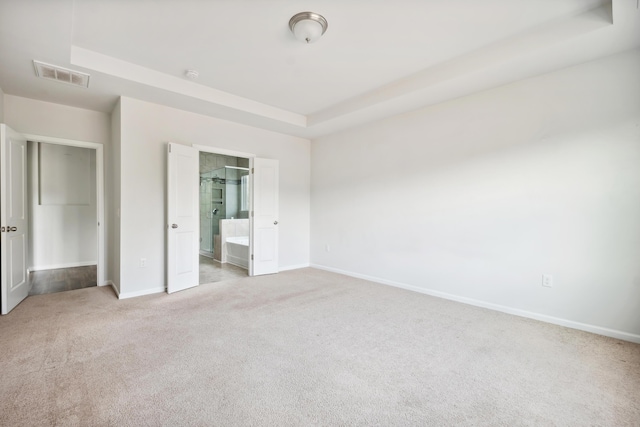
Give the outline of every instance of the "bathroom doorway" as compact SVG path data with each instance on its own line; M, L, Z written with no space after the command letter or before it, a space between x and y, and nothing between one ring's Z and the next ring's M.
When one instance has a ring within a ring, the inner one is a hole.
M200 186L199 198L200 220L200 284L216 282L231 278L247 276L249 263L249 208L250 200L249 159L246 158L201 151L199 154L200 174L199 182Z
M200 152L236 157L249 160L250 175L247 180L249 199L249 211L243 214L248 218L232 218L218 219L220 241L221 257L220 261L204 256L215 265L231 264L225 259L226 249L231 244L241 247L231 247L244 252L243 259L247 259L248 270L242 269L242 276L255 276L279 273L279 220L279 160L259 158L253 154L198 145L189 146L172 143L167 143L167 293L172 293L198 286L200 282L200 220L206 221L211 219L206 213L209 209L205 204L201 208L200 199ZM226 233L227 227L219 221L225 221L234 226L240 224L242 220L247 220L249 236L240 235L239 231L246 231L242 225ZM216 234L211 233L213 237L213 252L215 257ZM201 217L201 209L206 212Z

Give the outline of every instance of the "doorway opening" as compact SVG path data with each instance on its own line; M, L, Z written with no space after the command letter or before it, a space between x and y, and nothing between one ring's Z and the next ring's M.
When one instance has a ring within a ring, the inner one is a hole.
M199 206L200 226L199 265L199 284L218 282L232 278L247 276L249 266L250 226L249 222L250 202L249 158L199 151Z
M29 268L28 280L29 284L29 295L35 295L79 289L98 285L98 242L99 238L97 152L95 148L28 141L27 146L27 194L29 217L29 230L27 259Z

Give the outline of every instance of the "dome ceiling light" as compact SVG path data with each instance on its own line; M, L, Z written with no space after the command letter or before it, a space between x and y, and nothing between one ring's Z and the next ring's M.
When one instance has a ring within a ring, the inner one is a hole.
M297 39L308 43L312 43L316 41L326 32L328 25L327 20L321 15L311 12L302 12L295 15L290 19L289 24L290 29Z

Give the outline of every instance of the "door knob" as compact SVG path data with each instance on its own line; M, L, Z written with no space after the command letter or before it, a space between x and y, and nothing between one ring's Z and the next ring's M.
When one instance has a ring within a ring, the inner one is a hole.
M13 231L17 231L17 227L13 226L12 227L8 227L8 231L12 232Z
M175 229L178 228L178 225L176 224L173 224L172 223L171 228Z
M278 223L278 221L274 221L274 225L277 225Z

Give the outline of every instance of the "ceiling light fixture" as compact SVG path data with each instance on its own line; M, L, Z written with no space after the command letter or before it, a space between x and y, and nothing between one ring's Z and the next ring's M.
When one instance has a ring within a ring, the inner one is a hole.
M321 15L311 12L301 12L292 17L289 22L289 28L296 38L307 43L312 43L316 41L326 32L328 25L327 20Z

